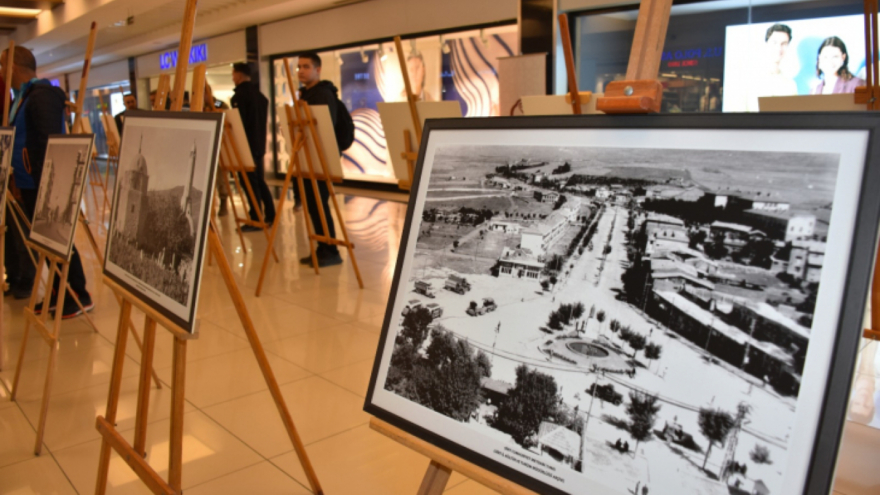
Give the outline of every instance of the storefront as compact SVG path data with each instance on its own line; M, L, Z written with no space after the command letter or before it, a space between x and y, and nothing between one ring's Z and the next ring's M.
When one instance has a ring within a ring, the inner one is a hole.
M246 48L245 31L244 30L193 42L189 60L189 70L187 74L186 87L188 93L192 85L192 70L195 65L203 63L207 65L207 81L213 91L214 97L228 104L234 89L232 78L231 63L246 61ZM176 47L140 56L135 59L137 78L139 107L149 108L149 94L158 87L158 82L160 74L174 74L177 65L178 53Z
M404 39L402 44L414 93L420 101L459 101L464 117L498 116L504 113L498 107L498 58L515 55L518 50L515 23L427 36L420 36ZM339 97L347 106L355 123L355 142L343 155L343 171L345 180L396 184L398 180L389 159L377 103L407 101L398 58L393 40L387 39L357 46L317 51L322 60L322 79L330 81L340 90ZM275 109L277 162L280 170L286 170L289 162L279 118L284 114L278 110L290 101L286 75L283 68L283 58L273 56L271 68ZM298 59L294 56L289 58L293 70Z
M823 46L828 44L854 77L864 77L865 53L863 3L857 0L764 0L710 0L698 2L675 2L672 9L659 77L664 86L663 112L725 112L758 111L758 97L814 94L822 91L824 77L821 70L825 62L819 59ZM635 28L638 4L607 9L569 12L578 79L580 89L601 92L607 82L624 79ZM842 63L838 60L834 70Z
M291 102L286 76L283 70L283 58L287 57L295 71L298 53L316 51L322 59L322 79L330 81L339 89L339 97L345 103L355 122L355 144L343 154L343 173L347 183L397 184L388 155L385 138L377 106L379 102L405 101L401 71L393 40L394 35L401 35L415 93L427 101L458 100L465 116L489 116L505 113L498 108L498 58L516 55L519 50L517 23L518 2L511 0L477 3L466 0L450 0L446 2L375 0L369 2L285 20L260 26L260 50L265 82L263 89L271 93L274 140L269 147L275 159L275 172L280 175L288 169L289 161L279 119L284 105ZM365 22L365 19L381 19L381 22Z

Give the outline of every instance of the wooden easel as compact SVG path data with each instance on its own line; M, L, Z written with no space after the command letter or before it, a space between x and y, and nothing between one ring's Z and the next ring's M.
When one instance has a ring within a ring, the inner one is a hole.
M422 136L422 128L416 104L416 99L412 89L410 78L408 72L408 67L402 46L402 42L400 36L395 36L394 41L405 89L408 104L413 122L413 127L415 131L416 145L412 144L412 136L409 129L404 129L404 152L402 152L402 158L407 162L408 172L408 180L402 179L398 181L399 188L409 191L411 189L414 178L415 168Z
M291 158L276 211L281 213L286 197L286 193L294 177L303 202L302 211L307 233L312 264L316 274L320 274L315 242L322 242L347 248L350 260L360 287L364 286L354 252L354 244L350 242L342 213L337 201L333 181L341 182L341 178L333 177L329 170L319 134L308 103L297 98L290 67L289 59L284 58L285 71L294 105L284 105L290 134L291 150ZM330 237L327 221L318 186L318 180L324 181L328 190L343 238L342 240ZM310 181L324 235L319 235L315 233L308 211L309 207L305 194L304 177ZM264 257L256 292L256 296L260 295L268 263L268 257ZM272 227L268 246L274 246L274 242L280 222L276 221ZM317 156L312 158L307 142L311 138ZM300 150L305 158L305 171L299 160ZM316 157L321 170L316 173L313 161Z
M0 289L6 290L5 257L5 237L7 229L5 221L5 214L0 219ZM4 297L0 299L0 371L3 367L3 336L5 323L2 317L4 308ZM6 91L4 97L4 109L2 119L2 127L9 126L10 92ZM4 80L8 89L11 85L12 71L13 64L8 62L4 76ZM10 39L7 54L7 61L11 60L14 56L14 41ZM8 171L6 181L3 187L7 187L6 196L9 197L9 190L8 192L10 170Z
M96 486L96 495L105 493L108 476L111 449L118 453L154 494L181 494L184 399L187 342L198 336L188 333L153 309L139 298L105 277L104 282L122 298L123 303L119 321L106 414L96 418L96 427L103 437ZM147 414L149 409L149 369L152 362L157 324L165 328L174 336L169 468L169 479L164 481L145 459L146 449ZM257 334L222 247L213 219L209 224L208 241L257 361L313 492L319 495L323 492L292 419ZM140 308L145 314L144 347L141 361L134 445L130 444L117 431L115 426L125 355L128 322L133 306ZM179 49L180 56L177 68L172 109L178 111L182 108L185 81L196 13L197 0L187 0ZM193 87L193 102L203 102L204 86L203 81L201 87ZM192 111L202 111L201 105L192 105Z
M231 198L233 217L236 224L236 230L240 238L242 249L246 246L241 226L246 225L261 228L268 242L266 257L270 251L276 263L280 261L270 237L268 230L269 226L265 221L262 210L258 206L256 196L250 181L247 176L247 172L254 172L253 168L249 167L244 160L231 125L228 121L224 121L223 137L221 143L220 163L219 168L222 173L231 175L242 204L243 214L239 215L238 210L235 205L235 201ZM258 220L252 220L248 213L248 204L254 205ZM262 164L255 164L256 167Z
M104 200L101 209L101 224L104 225L107 210L111 207L110 190L110 185L109 181L111 168L115 175L118 169L119 151L120 147L119 136L108 130L108 124L115 125L112 114L107 106L104 105L103 95L99 92L99 99L103 117L104 119L103 126L105 133L105 138L108 148L108 156L106 166L102 180L104 195Z
M49 347L50 351L43 391L40 414L37 426L37 434L34 450L35 455L40 455L48 410L48 404L54 375L55 361L57 354L57 348L62 318L60 313L56 312L51 328L48 320L53 290L53 280L55 275L60 275L59 291L56 297L56 304L58 309L63 308L68 286L69 261L53 254L30 242L26 241L30 248L39 253L34 284L28 305L24 309L25 325L13 382L10 394L11 400L15 400L30 328L32 324ZM42 302L42 311L40 315L34 313L44 268L48 263L49 271L45 284L45 290Z
M672 0L643 0L640 7L633 46L627 73L627 80L608 84L604 98L598 98L597 107L608 113L646 113L659 110L661 96L660 83L656 80L659 70L659 66ZM371 418L370 428L428 457L431 461L417 495L441 495L453 470L505 495L529 494L533 492L411 435L376 418ZM571 43L563 43L565 53L571 104L573 113L579 114L582 100L573 71L574 66ZM570 40L567 19L563 13L559 18L562 40Z

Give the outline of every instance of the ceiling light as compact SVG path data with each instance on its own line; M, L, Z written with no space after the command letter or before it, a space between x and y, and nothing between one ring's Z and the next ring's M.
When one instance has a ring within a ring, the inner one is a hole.
M40 9L14 8L10 7L0 7L0 16L19 17L35 17L43 11Z
M441 50L443 54L449 54L451 50L449 43L445 40L443 35L440 35L440 38Z
M480 29L480 38L484 46L488 48L489 44L489 40L486 34L484 29Z
M337 51L335 54L336 59L339 66L343 65L343 59L340 53Z
M363 47L361 47L360 50L361 59L364 64L368 63L369 59L368 55L366 55L366 54Z
M385 61L387 57L381 44L379 44L378 47L378 56L381 61Z

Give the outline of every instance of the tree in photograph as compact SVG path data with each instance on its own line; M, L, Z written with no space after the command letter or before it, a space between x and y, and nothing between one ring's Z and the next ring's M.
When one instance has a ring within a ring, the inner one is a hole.
M481 379L491 372L479 364L488 360L481 350L475 354L468 341L456 338L449 332L442 329L435 329L432 333L423 365L426 371L426 379L422 385L428 388L419 390L419 397L423 400L422 404L440 413L462 422L467 421L479 406Z
M646 359L652 361L656 360L660 358L662 353L662 346L659 345L652 342L645 344L645 355Z
M459 243L460 244L458 240L455 240L453 243L453 248L456 249L459 247Z
M642 334L632 332L630 337L627 341L627 344L633 349L633 353L632 357L634 361L637 354L641 350L645 348L647 342L646 337Z
M554 330L561 330L563 323L558 311L552 311L549 316L548 323L548 327Z
M714 443L723 444L735 422L734 417L729 413L720 409L716 409L700 408L698 423L702 435L706 437L709 443L702 468L705 472L706 465Z
M540 282L540 284L542 288L542 290L546 291L549 290L550 286L550 282L549 281L545 279Z
M775 251L775 247L772 240L764 238L750 240L746 246L745 251L750 258L750 264L756 266L767 269L771 268L772 264L772 257Z
M698 246L704 244L707 238L707 233L703 230L697 230L688 232L689 242L689 248L693 249L697 249Z
M555 417L561 401L558 392L557 384L552 376L528 368L524 363L516 368L516 381L514 387L509 390L508 397L499 406L492 421L492 426L510 435L515 442L525 448L529 448L535 445L534 437L540 426L541 422Z
M728 250L724 244L725 237L723 233L719 232L714 232L711 241L704 246L704 250L708 256L714 259L721 259L728 255Z
M478 303L475 301L470 301L469 305L469 309L474 310L474 311L478 309Z
M636 442L634 454L637 452L639 443L650 439L652 435L652 430L657 414L660 409L658 402L657 397L638 391L632 391L628 394L630 400L626 407L626 411L629 417L629 428L630 434Z
M752 461L758 464L765 464L769 465L772 464L772 460L770 458L770 453L769 448L765 446L760 444L756 444L753 450L749 454Z
M579 302L573 304L572 309L572 317L575 319L580 319L585 313L585 307L583 303Z
M610 322L609 326L610 330L614 333L616 333L620 330L621 326L620 322L616 319L612 319Z
M406 341L412 344L417 349L421 347L428 334L428 328L433 320L430 310L424 307L419 307L409 311L403 318L402 329L398 335L397 339Z
M549 282L554 286L557 284L558 280L556 276L555 275L551 275L549 278Z
M563 206L566 202L567 200L565 196L561 194L553 206L553 210L557 210Z

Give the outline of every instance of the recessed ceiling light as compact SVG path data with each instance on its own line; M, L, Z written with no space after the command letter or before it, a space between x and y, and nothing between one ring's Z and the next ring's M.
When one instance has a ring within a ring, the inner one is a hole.
M21 17L35 17L43 11L40 9L14 8L8 7L0 7L0 16Z

